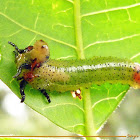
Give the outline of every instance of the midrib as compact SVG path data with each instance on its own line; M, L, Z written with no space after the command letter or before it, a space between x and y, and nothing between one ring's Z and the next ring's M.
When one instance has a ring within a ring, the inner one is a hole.
M84 52L83 43L81 26L81 22L80 9L80 0L74 0L74 17L75 27L75 31L76 43L77 49L78 59L85 59Z
M93 118L92 111L92 107L90 93L90 89L82 89L83 93L82 92L83 96L83 103L84 103L83 105L85 113L84 116L85 120L84 125L85 123L85 135L92 136L92 135L96 135L94 123ZM78 59L85 59L83 44L82 31L81 25L81 21L80 4L80 0L74 0L74 17L75 29L76 45L77 49ZM88 137L90 138L86 138L89 140L93 140L96 138Z

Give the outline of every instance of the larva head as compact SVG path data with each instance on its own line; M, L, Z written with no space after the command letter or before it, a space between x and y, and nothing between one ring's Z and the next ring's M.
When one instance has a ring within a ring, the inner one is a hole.
M30 54L31 50L32 52L33 46L29 46L24 49L20 49L13 43L9 41L7 42L15 48L14 54L15 52L15 59L17 66L18 67L24 63L31 63Z
M34 45L33 48L33 50L31 52L31 58L32 60L37 59L37 62L40 63L41 61L41 63L49 59L50 53L49 48L47 44L47 43L42 40L37 40Z
M47 43L42 40L39 40L35 42L34 46L29 46L24 49L20 49L13 43L9 41L8 43L14 47L15 47L15 51L13 52L15 52L16 60L17 67L18 67L24 63L31 64L35 61L33 60L36 60L36 63L41 63L49 59L50 53Z

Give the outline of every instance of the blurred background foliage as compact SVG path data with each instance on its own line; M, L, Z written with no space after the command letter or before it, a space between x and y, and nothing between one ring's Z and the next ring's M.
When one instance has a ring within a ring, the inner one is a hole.
M1 123L0 135L31 135L29 136L36 135L59 135L72 135L71 133L57 126L38 113L34 111L25 104L24 103L20 103L20 99L13 93L12 92L1 80L0 82L0 125Z
M34 135L38 136L42 135L47 136L52 136L50 135L58 136L65 135L74 136L75 134L69 132L57 126L48 120L43 116L34 111L25 104L24 103L20 104L20 99L13 93L11 91L5 84L0 81L0 125L1 123L0 135L30 135L30 136ZM126 96L118 108L110 117L106 124L105 124L103 128L99 133L99 135L125 135L129 134L134 135L139 135L140 133L140 118L139 114L140 106L140 98L139 94L140 90L137 90L131 89L127 94Z

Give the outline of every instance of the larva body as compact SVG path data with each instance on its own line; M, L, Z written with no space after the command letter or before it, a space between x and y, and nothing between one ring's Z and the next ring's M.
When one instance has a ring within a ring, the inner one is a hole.
M57 91L61 92L75 90L82 87L89 87L93 84L97 84L99 85L105 83L103 82L117 83L128 84L133 87L138 88L140 87L140 84L135 81L134 77L135 73L137 73L135 64L127 60L110 57L98 57L93 59L87 60L51 60L51 59L46 62L44 62L42 66L34 70L34 76L35 76L34 80L29 83L35 88L40 89L45 89L48 91Z
M81 100L80 91L80 87L89 87L93 84L98 84L98 85L102 84L106 82L113 83L117 83L128 84L135 88L140 88L140 66L134 63L129 60L112 57L95 57L89 60L54 60L49 58L50 54L49 49L46 43L42 40L38 40L33 46L29 46L23 50L18 49L16 45L10 42L8 43L15 47L16 60L18 71L14 78L20 79L20 92L22 96L21 102L23 102L25 98L24 89L26 84L29 83L32 87L41 91L47 98L49 103L51 101L47 92L52 91L64 92L65 91L71 91L74 97L78 96Z

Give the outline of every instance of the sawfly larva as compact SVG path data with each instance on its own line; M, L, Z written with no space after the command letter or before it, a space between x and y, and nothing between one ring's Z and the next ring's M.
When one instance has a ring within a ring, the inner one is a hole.
M18 48L13 42L7 42L15 48L15 52L17 68L17 74L13 77L20 81L20 92L22 97L20 102L24 102L25 96L24 90L27 83L29 83L32 87L41 91L46 97L49 103L51 102L50 98L48 93L52 91L56 91L60 92L71 91L73 97L77 97L81 99L81 92L80 87L89 88L92 84L96 84L100 85L106 82L113 83L117 83L128 84L132 87L136 88L140 88L140 66L137 64L129 60L113 57L95 57L91 59L87 60L88 59L82 60L55 60L50 58L50 52L47 43L42 40L38 40L33 46L29 46L23 50Z

